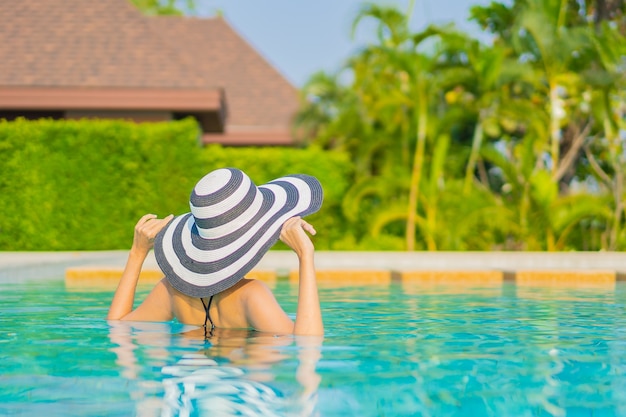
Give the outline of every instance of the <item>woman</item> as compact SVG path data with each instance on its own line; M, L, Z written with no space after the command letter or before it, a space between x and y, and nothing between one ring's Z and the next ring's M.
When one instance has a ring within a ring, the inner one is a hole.
M174 318L184 324L203 325L210 332L215 328L249 328L265 332L302 335L320 335L324 332L315 276L314 247L307 233L316 234L315 228L301 218L320 209L323 197L321 185L314 177L298 174L283 177L257 187L242 170L224 167L207 174L196 184L190 198L191 213L175 217L170 215L161 220L151 213L143 216L135 227L134 238L127 263L113 298L107 320L168 321ZM279 238L295 251L299 261L299 292L295 323L290 319L277 302L272 292L263 282L244 278ZM157 261L165 276L134 311L133 309L135 290L143 262L153 246Z

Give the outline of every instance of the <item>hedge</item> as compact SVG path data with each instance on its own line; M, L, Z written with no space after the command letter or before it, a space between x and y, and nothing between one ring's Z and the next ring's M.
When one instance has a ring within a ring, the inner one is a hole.
M12 122L0 121L0 250L10 251L110 250L128 248L132 241L133 226L138 218L147 212L164 216L170 213L181 214L189 211L188 198L195 182L212 169L228 166L241 168L258 184L289 173L305 173L319 177L325 192L325 201L322 210L310 218L319 231L314 243L320 249L332 249L344 223L340 209L341 199L349 185L352 169L346 154L324 152L315 148L302 149L271 147L229 148L214 144L203 148L198 145L199 133L196 123L191 120L172 122L138 124L122 121L17 120Z

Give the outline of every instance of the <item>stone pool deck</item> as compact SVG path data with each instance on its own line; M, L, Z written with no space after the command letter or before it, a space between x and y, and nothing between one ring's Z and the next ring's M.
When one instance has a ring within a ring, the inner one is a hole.
M506 281L512 281L519 285L610 286L626 278L626 253L606 252L572 252L562 253L528 252L330 252L320 251L315 255L319 281L334 284L384 284L394 281L406 283L469 285L496 285ZM0 282L20 282L34 280L65 280L68 285L82 286L99 285L115 285L121 274L127 257L128 251L103 251L99 252L0 252ZM249 275L270 282L280 279L297 280L297 259L294 253L287 251L270 251ZM146 283L158 280L162 275L151 253L144 265L141 281Z

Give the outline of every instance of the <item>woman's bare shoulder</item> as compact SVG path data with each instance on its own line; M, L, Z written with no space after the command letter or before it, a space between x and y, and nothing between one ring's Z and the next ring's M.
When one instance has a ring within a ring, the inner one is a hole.
M260 280L254 279L244 278L237 284L236 289L237 294L241 299L258 298L265 295L272 295L272 291L266 283Z
M264 282L260 280L249 278L243 278L236 286L236 290L243 292L249 292L266 291L269 289L268 285Z

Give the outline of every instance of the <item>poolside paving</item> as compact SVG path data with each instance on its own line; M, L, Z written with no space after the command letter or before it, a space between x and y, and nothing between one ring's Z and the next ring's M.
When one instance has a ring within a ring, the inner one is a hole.
M612 252L414 252L337 252L317 251L316 262L319 281L329 283L384 284L394 281L434 284L443 283L468 284L497 284L507 280L523 285L610 285L626 277L626 253ZM27 280L62 279L74 284L85 283L116 283L123 269L128 251L101 251L97 252L0 252L0 282L18 282ZM291 251L270 251L251 273L256 278L271 282L284 277L291 280L297 279L297 257ZM145 261L141 278L142 282L152 282L160 279L161 273L152 252Z

